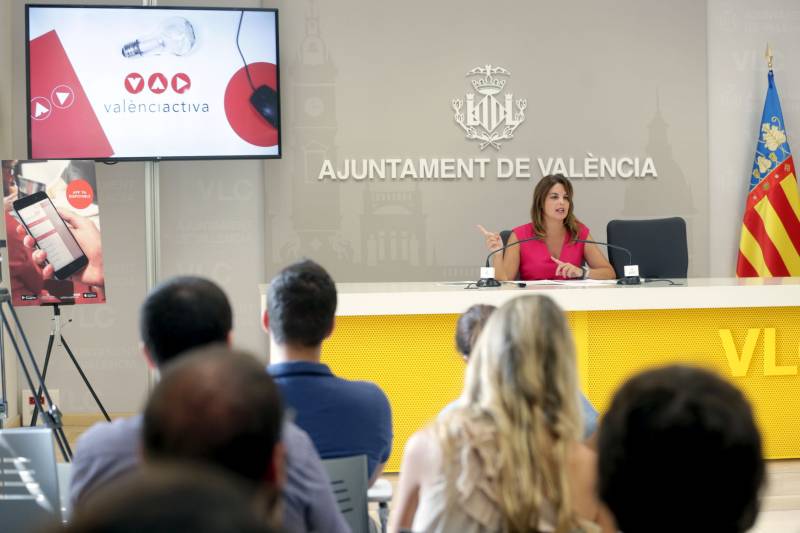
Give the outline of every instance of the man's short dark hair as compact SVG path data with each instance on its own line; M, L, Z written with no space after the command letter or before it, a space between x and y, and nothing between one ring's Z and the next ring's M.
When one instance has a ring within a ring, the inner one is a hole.
M171 460L193 461L217 466L257 485L273 478L272 459L273 448L280 439L282 416L282 404L277 387L262 365L249 353L230 349L224 345L215 345L187 353L169 365L149 399L144 414L143 440L144 456L148 461Z
M208 344L226 341L232 328L232 313L229 301L223 290L210 280L198 277L185 276L172 278L155 287L145 300L140 313L140 336L156 365L160 367L171 360L177 355L190 349Z
M737 533L751 529L758 511L758 497L764 478L761 440L748 402L734 386L708 371L680 366L671 366L646 372L631 379L620 388L603 420L598 437L599 463L598 489L601 498L615 515L619 529L628 533L704 532Z
M254 511L248 489L239 485L235 480L219 471L173 464L159 464L157 468L144 468L90 497L89 504L78 509L65 530L60 527L52 530L73 533L171 533L185 531L200 533L268 533L272 531Z
M296 344L306 347L318 346L332 331L337 302L337 294L334 282L328 273L318 264L310 260L302 260L285 268L271 281L267 297L269 328L271 335L277 344Z

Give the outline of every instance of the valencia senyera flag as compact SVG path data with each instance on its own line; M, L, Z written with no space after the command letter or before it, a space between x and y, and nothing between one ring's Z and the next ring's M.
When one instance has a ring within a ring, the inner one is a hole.
M738 277L800 276L800 201L794 164L788 143L782 112L772 70L768 74L768 89L759 134L743 219L736 272Z

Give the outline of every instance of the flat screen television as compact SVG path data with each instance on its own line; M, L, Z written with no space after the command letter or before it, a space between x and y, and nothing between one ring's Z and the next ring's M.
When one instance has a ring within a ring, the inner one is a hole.
M26 5L26 50L28 111L28 150L30 159L150 160L187 159L281 158L278 40L278 12L274 9L255 9L50 5Z

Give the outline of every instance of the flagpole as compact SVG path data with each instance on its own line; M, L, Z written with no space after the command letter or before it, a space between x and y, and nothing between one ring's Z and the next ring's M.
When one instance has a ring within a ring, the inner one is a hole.
M773 52L771 47L768 42L767 45L765 53L765 59L766 59L769 71L773 71Z

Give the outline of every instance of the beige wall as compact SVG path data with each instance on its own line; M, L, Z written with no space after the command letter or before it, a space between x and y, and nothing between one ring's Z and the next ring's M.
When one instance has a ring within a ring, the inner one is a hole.
M531 178L500 180L490 171L485 180L427 181L317 181L322 158L340 165L347 159L414 158L490 158L493 168L497 158L574 158L582 163L588 152L597 157L652 157L659 173L658 179L575 179L577 214L602 241L609 219L680 215L688 219L691 275L704 275L708 272L706 3L693 1L666 2L634 0L605 3L586 0L567 3L499 1L490 6L476 0L457 2L405 1L402 5L352 0L321 2L281 1L282 112L287 155L279 162L267 162L267 254L269 273L303 254L320 259L341 280L416 280L473 278L486 253L476 223L499 230L527 222L532 189L541 174L536 164ZM457 127L449 102L468 91L467 70L488 63L509 69L506 90L527 101L526 120L500 149L481 149Z

